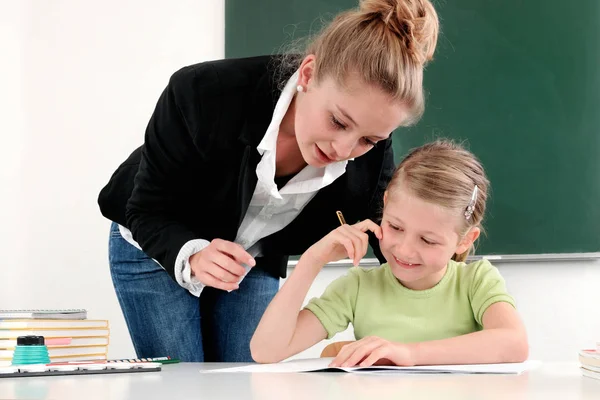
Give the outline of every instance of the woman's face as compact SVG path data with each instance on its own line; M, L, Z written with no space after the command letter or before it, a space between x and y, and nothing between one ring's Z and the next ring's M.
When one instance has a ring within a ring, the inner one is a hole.
M359 157L372 149L377 142L387 139L390 135L408 116L406 106L394 100L380 88L366 84L356 77L348 76L342 88L332 77L322 77L317 83L313 77L315 62L314 56L309 55L304 60L300 68L298 84L303 86L304 90L296 95L294 102L294 131L302 155L307 164L319 168L331 163Z

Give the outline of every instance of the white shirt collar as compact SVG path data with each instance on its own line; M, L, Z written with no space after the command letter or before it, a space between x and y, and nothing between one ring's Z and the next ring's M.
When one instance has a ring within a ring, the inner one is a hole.
M299 74L297 70L287 82L276 104L271 121L263 138L259 144L257 149L261 155L266 151L275 151L280 124L287 111L296 92L296 84Z

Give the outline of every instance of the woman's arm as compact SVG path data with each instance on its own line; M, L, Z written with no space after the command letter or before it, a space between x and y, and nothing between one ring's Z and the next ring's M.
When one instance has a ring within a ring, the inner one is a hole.
M200 150L194 143L195 137L190 128L193 118L198 119L202 118L201 111L191 112L181 110L192 108L188 105L196 101L192 97L196 94L192 85L196 72L192 67L186 67L173 74L158 101L146 129L139 167L135 176L133 189L126 206L127 227L131 230L134 239L148 255L159 262L174 279L174 265L179 252L185 244L193 240L211 238L199 238L187 224L181 215L182 204L191 193L187 188L193 180L193 172L198 170L203 162L203 156ZM201 79L211 81L217 79L208 74L210 68L201 68L205 72Z
M206 165L206 149L211 147L212 135L207 127L212 126L210 107L219 83L216 73L210 63L183 68L173 75L158 101L154 112L147 127L138 170L135 176L133 189L126 206L127 225L145 253L154 259L182 286L198 297L204 285L223 290L235 290L246 271L242 264L254 266L255 262L243 247L235 243L212 237L200 237L194 227L196 217L192 210L201 205L194 202L199 192L196 186L202 183L202 173L211 174ZM218 227L214 227L215 232L219 231Z

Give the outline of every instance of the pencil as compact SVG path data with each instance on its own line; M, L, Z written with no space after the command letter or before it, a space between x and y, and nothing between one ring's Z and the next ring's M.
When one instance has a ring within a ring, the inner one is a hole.
M343 215L341 211L336 211L336 213L337 215L341 225L342 225L346 224L346 222Z

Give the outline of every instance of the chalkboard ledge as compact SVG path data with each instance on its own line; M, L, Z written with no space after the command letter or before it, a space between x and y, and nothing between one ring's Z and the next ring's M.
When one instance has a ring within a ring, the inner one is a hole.
M483 259L487 259L491 261L495 264L502 263L531 262L544 261L582 261L600 259L600 252L587 252L583 253L559 253L537 254L496 255L476 255L468 257L467 261L471 262ZM374 258L365 258L359 263L363 267L371 267L380 265L378 259ZM340 266L349 268L353 266L351 260L341 260L327 264L327 266ZM288 263L288 268L292 268L296 266L298 260L290 260Z

